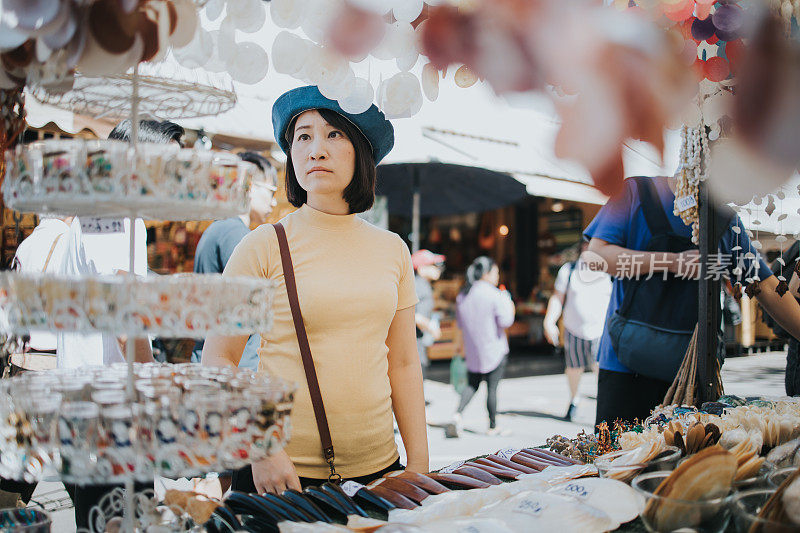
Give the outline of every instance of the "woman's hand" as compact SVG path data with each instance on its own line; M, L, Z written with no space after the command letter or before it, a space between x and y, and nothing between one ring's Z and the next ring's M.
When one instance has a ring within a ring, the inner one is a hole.
M258 494L269 493L279 494L288 489L302 490L299 479L294 466L286 451L281 451L258 462L252 464L253 480Z

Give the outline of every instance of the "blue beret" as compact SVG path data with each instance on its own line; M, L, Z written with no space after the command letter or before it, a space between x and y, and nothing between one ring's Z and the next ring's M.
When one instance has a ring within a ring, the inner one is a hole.
M322 95L317 86L304 86L286 92L277 99L272 109L272 120L275 138L282 150L288 155L290 147L285 135L287 128L295 117L306 111L316 109L327 109L333 111L346 118L358 128L368 141L372 149L373 158L376 165L389 153L394 144L394 130L392 125L374 103L365 113L353 114L343 111L337 101L329 99Z

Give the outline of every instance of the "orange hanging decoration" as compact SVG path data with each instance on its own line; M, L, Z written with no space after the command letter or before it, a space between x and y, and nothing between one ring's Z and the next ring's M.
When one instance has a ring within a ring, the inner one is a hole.
M695 8L695 0L680 0L672 5L664 4L662 8L666 17L678 23L679 22L691 17Z

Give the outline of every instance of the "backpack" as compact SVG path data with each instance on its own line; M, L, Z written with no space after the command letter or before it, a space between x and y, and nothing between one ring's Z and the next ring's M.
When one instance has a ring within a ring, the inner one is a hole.
M679 278L672 274L654 273L650 279L623 279L624 297L621 306L610 318L607 326L612 345L620 362L635 373L667 382L672 382L677 374L686 352L698 319L698 304L699 284L697 280ZM655 252L682 252L695 247L689 238L678 235L673 230L662 205L652 178L635 178L645 220L652 236L644 250Z

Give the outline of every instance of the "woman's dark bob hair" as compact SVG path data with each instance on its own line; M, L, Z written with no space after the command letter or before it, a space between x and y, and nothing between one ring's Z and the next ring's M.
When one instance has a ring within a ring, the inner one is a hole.
M324 120L333 127L342 131L354 146L355 158L354 174L350 184L343 190L343 199L348 203L350 213L360 213L369 210L374 202L376 178L376 166L373 159L371 146L359 129L348 120L336 112L326 109L317 109ZM307 193L300 185L296 177L290 151L287 155L285 178L286 193L288 201L295 207L300 207L307 202ZM285 135L290 148L293 141L294 130L297 118L296 116L288 126Z

